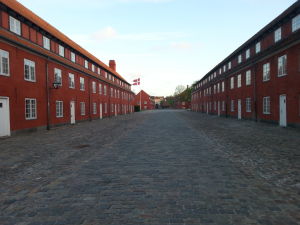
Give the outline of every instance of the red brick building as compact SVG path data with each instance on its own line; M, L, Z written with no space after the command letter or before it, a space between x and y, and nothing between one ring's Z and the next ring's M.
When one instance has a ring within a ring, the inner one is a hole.
M116 72L116 65L114 61L110 61L109 66L105 64L39 17L26 8L15 0L0 0L0 136L6 136L19 131L50 127L65 124L75 123L79 121L96 119L133 112L133 107L130 103L134 96L130 85L121 75Z
M137 106L141 106L140 109L143 110L151 110L155 108L155 102L150 98L152 97L145 92L146 91L141 90L137 95L136 94L132 103L133 105Z
M289 8L251 38L225 59L216 66L200 80L196 84L192 96L192 110L194 111L217 115L234 117L240 119L247 119L277 123L281 126L300 126L300 1L298 1Z

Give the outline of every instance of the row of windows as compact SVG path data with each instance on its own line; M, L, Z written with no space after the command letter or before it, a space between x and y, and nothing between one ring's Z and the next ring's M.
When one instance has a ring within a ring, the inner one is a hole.
M21 22L15 18L11 16L9 18L9 27L10 31L18 35L21 35ZM105 71L104 74L105 78L106 78L114 82L116 81L117 84L124 87L128 89L130 89L130 86L118 79L115 79L115 77ZM49 38L45 36L43 36L43 48L44 48L50 51L51 49L51 42ZM58 53L61 57L65 57L65 50L64 46L60 45L58 45ZM97 71L96 71L96 67L95 65L91 63L91 68L92 72L96 72L98 73L96 74L101 75L101 71L100 67L97 67ZM70 55L70 60L74 63L76 63L76 54L73 52L71 52ZM84 62L84 67L87 69L89 69L89 64L88 60L85 59Z
M292 19L291 25L292 27L292 32L294 32L300 29L300 14L298 15ZM217 71L214 72L214 73L209 76L204 80L195 86L196 89L204 85L214 79L217 75ZM274 31L274 43L276 43L282 39L282 28L280 27ZM226 64L220 67L219 70L219 76L222 72L226 72L226 70L230 70L232 68L231 63L231 61ZM255 45L255 52L257 55L260 51L261 53L261 42L257 42ZM247 48L245 52L245 58L246 60L250 58L251 56L250 48ZM243 54L239 54L237 58L238 64L239 64L243 62Z

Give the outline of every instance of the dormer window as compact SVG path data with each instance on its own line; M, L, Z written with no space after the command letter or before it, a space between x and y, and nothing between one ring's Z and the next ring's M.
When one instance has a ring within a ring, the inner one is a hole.
M278 28L274 33L274 41L277 42L281 40L281 28Z
M11 16L9 18L10 27L10 31L16 34L21 35L21 26L20 21Z
M75 54L74 52L71 52L71 61L75 63L76 59Z
M59 55L63 57L64 57L64 47L60 45L59 46Z
M43 37L43 47L48 50L50 50L50 39L44 36Z

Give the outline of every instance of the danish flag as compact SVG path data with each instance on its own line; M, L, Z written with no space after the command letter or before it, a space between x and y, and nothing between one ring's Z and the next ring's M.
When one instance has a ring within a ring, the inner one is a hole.
M131 85L140 85L140 78L133 80L133 84Z

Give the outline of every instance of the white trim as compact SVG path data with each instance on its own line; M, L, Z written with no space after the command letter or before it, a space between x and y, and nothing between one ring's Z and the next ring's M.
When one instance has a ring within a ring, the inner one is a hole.
M4 96L0 96L0 99L3 99L7 100L8 106L8 119L9 121L7 129L8 133L7 137L8 136L11 136L10 121L10 104L9 97Z

